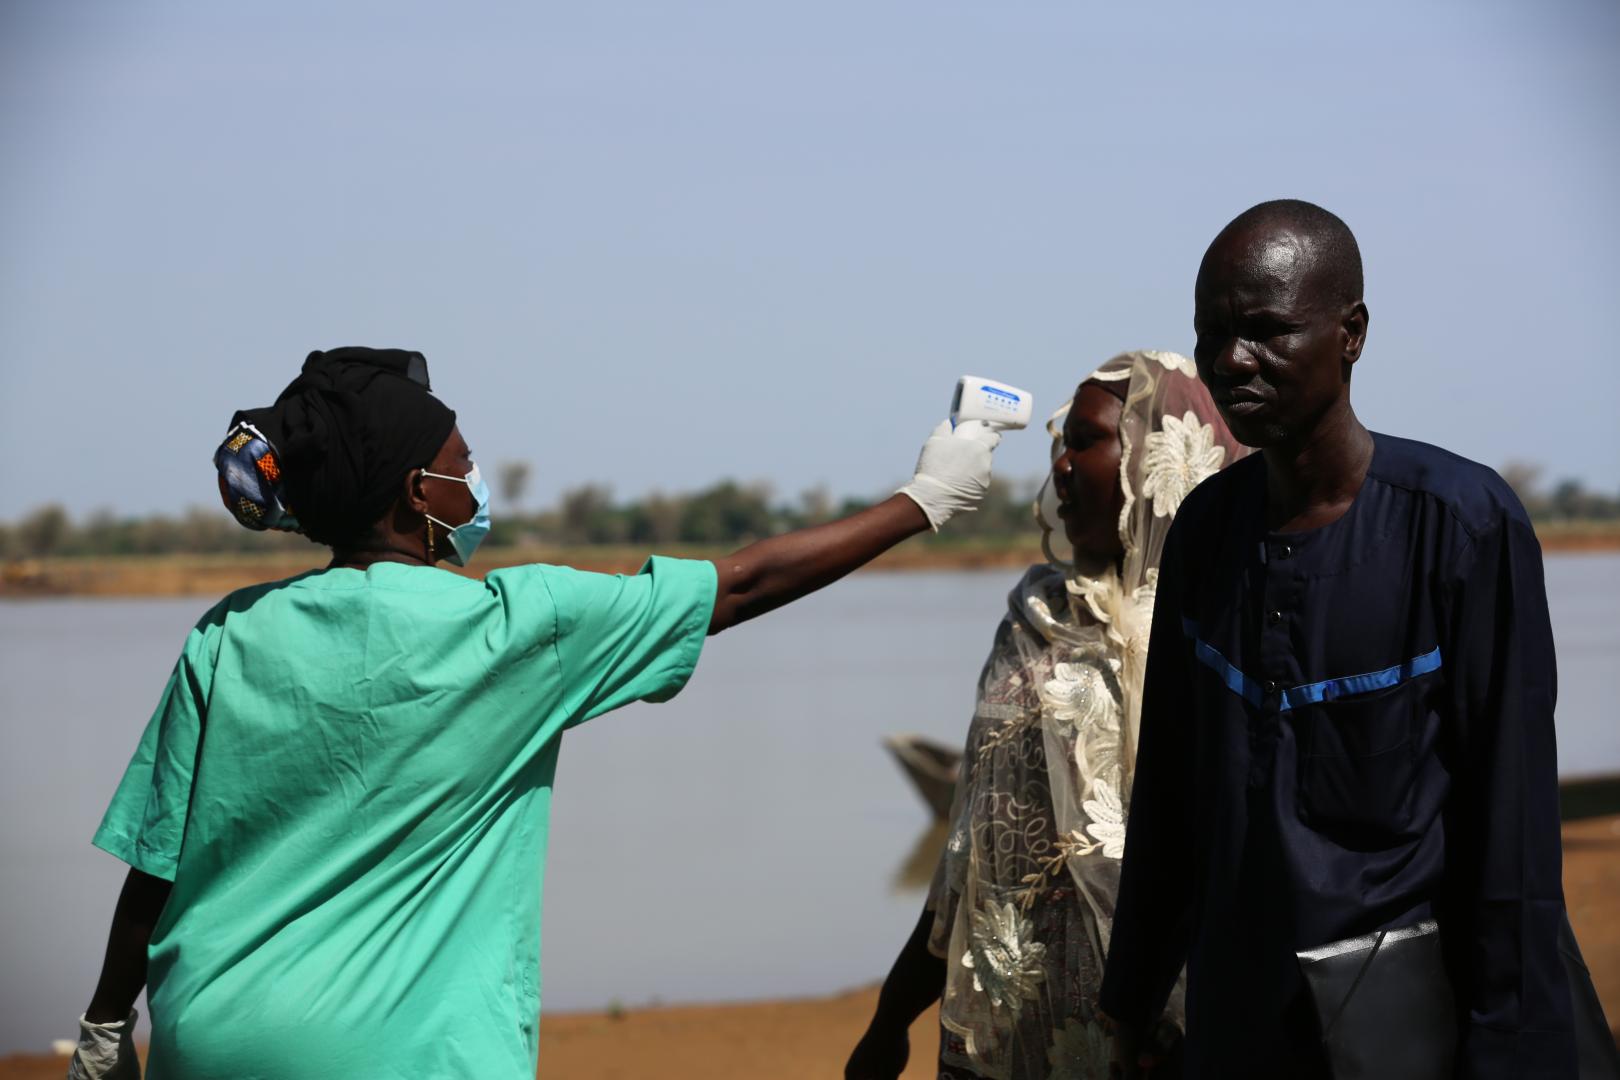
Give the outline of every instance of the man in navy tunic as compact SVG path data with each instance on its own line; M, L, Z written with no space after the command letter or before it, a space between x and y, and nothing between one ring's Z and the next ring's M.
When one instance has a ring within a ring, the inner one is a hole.
M1368 333L1359 248L1345 223L1319 207L1291 200L1260 204L1238 217L1211 243L1198 273L1195 297L1196 365L1235 437L1262 450L1210 479L1185 499L1166 544L1159 579L1120 892L1101 997L1125 1052L1159 1013L1185 962L1189 1077L1326 1077L1315 1016L1294 955L1297 949L1437 919L1459 1016L1457 1077L1518 1079L1575 1076L1571 1007L1556 943L1564 911L1554 729L1555 663L1538 542L1521 504L1494 471L1427 444L1368 432L1350 406L1351 375Z

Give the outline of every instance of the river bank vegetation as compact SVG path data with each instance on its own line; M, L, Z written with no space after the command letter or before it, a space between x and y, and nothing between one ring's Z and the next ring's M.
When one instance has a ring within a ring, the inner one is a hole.
M45 506L14 522L0 522L0 595L216 595L242 585L282 577L323 564L325 550L296 535L244 531L220 507L193 508L180 515L127 516L103 511L77 519L59 506ZM813 490L784 501L765 484L724 481L694 492L617 500L606 485L586 485L566 491L551 506L529 509L526 498L531 473L527 465L511 462L492 471L497 497L495 525L474 569L478 571L539 560L611 572L633 572L649 551L712 558L758 538L839 517L877 501ZM946 533L901 546L874 565L884 569L962 569L1023 566L1041 557L1031 511L1040 478L997 480L980 510L954 520ZM1501 472L1521 497L1547 551L1620 550L1620 494L1594 492L1571 480L1544 486L1535 467L1509 464Z

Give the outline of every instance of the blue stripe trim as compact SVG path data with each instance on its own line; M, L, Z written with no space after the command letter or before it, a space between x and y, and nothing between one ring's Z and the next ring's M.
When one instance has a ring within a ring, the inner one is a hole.
M1278 711L1285 712L1299 707L1384 689L1437 670L1442 666L1441 650L1437 648L1400 664L1369 673L1320 681L1286 689L1281 692ZM1227 687L1254 707L1263 707L1265 695L1263 687L1229 662L1222 654L1199 637L1196 623L1184 616L1182 628L1193 644L1195 657L1219 676Z
M1377 671L1343 678L1325 680L1285 690L1282 695L1281 711L1307 705L1387 688L1439 669L1441 665L1441 649L1437 648L1403 663Z
M1184 633L1192 640L1195 654L1200 661L1221 677L1226 686L1255 707L1262 707L1264 700L1264 692L1261 686L1227 661L1219 652L1199 638L1196 625L1189 619L1183 618Z

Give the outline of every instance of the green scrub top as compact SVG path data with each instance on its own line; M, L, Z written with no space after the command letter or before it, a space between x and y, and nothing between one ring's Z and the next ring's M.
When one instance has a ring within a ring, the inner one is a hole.
M201 619L190 636L93 843L134 867L175 885L149 945L150 1078L533 1078L538 1050L540 911L550 795L563 730L632 701L670 699L692 674L708 629L718 582L710 562L654 558L635 576L600 575L540 564L493 571L481 582L433 568L395 564L321 571L232 593Z

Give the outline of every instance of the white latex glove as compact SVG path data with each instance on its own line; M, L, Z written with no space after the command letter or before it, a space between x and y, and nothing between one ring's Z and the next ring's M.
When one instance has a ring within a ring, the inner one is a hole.
M82 1015L79 1020L81 1035L67 1071L67 1080L140 1080L140 1066L133 1042L133 1034L138 1013L133 1009L126 1021L109 1024L91 1024Z
M898 491L918 503L935 532L954 514L975 510L988 490L991 474L992 452L1002 439L1000 430L982 421L962 421L953 431L950 420L941 422L923 446L914 477Z

